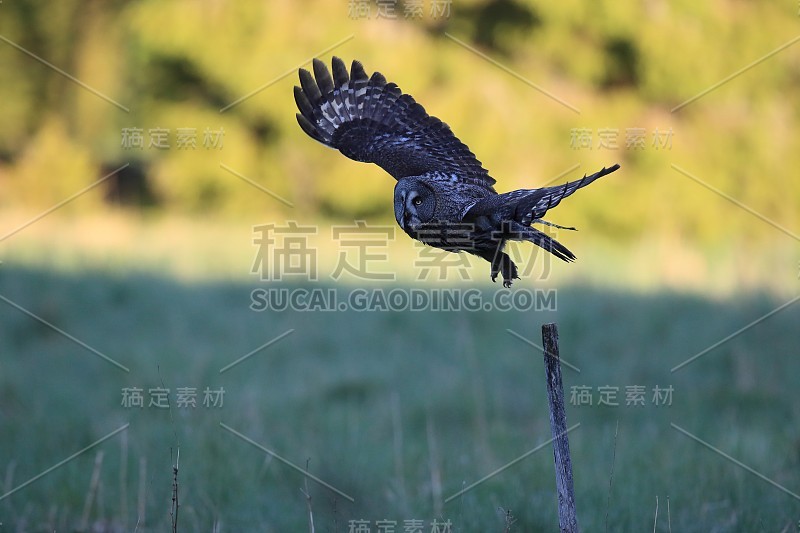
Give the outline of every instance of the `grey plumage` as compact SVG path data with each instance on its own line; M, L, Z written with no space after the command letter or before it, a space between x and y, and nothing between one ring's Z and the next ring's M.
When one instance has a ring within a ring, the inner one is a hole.
M575 255L555 239L530 226L536 222L552 225L542 219L546 212L575 191L618 169L619 164L561 186L520 190L499 194L494 189L495 182L468 147L453 134L447 124L427 114L422 106L377 71L369 78L360 62L354 60L349 73L341 59L334 57L332 61L333 77L323 62L313 59L313 76L305 69L299 69L300 86L293 89L299 112L297 118L299 125L309 136L357 161L375 163L395 178L394 208L396 221L408 235L427 244L451 251L466 251L490 261L492 281L502 273L504 286L508 287L518 277L516 266L502 250L507 240L530 241L565 261L574 261Z

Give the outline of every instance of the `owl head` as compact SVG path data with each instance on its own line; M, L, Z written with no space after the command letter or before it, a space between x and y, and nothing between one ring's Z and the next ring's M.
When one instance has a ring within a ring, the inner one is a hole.
M418 230L423 224L430 222L433 218L436 206L436 197L434 189L423 181L411 178L403 178L396 183L394 194L394 208L396 221L403 230L410 234Z

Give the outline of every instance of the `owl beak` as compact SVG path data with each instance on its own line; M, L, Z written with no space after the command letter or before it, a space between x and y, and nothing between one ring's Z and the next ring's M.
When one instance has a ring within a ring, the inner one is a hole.
M403 222L403 229L409 232L415 232L420 228L421 224L420 220L409 213L404 213Z
M420 223L410 212L404 212L398 221L399 226L407 233L415 232L420 227Z

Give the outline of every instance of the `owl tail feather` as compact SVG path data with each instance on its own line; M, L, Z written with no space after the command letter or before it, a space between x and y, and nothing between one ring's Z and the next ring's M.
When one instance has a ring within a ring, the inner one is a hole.
M533 224L538 223L559 229L574 231L577 231L577 228L573 227L570 227L562 226L558 224L547 221L543 219L536 219L532 221Z
M514 230L509 238L510 240L531 242L536 245L549 252L560 259L567 262L575 261L576 257L570 250L553 238L538 230L527 226L523 226L520 224L516 224Z

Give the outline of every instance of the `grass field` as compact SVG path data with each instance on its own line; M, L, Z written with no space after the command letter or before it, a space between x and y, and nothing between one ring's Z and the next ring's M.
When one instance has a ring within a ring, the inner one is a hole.
M555 321L559 323L562 357L581 371L563 368L566 393L588 389L593 405L567 405L568 424L581 424L570 433L579 517L584 531L652 531L658 498L657 531L795 531L800 517L800 403L797 399L799 305L788 306L674 372L669 370L792 299L758 292L713 298L664 290L643 292L576 284L557 287L557 310L493 312L255 312L249 309L251 291L265 284L246 280L186 281L171 276L86 268L64 271L4 264L0 269L0 477L5 494L119 428L128 427L1 500L0 519L4 531L124 530L161 531L169 529L175 451L179 445L179 530L262 531L308 531L305 479L287 460L332 486L335 492L312 480L307 484L316 531L349 531L353 520L364 519L375 532L381 520L395 521L399 532L408 520L452 522L451 531L557 531L557 511L551 446L545 446L446 504L449 497L550 439L541 352L513 334L540 344L540 324ZM171 388L171 409L148 407L150 388ZM122 405L123 388L143 388L144 408L128 408ZM176 406L178 387L197 389L196 408ZM202 406L204 389L225 389L222 407ZM644 406L625 405L629 386L644 386ZM653 387L673 388L671 405L653 404ZM598 405L602 387L617 387L617 406ZM233 366L229 365L289 330L294 332ZM80 345L26 314L20 307L86 344ZM474 284L490 297L498 288L482 280ZM100 356L113 359L130 370L122 370ZM720 451L758 473L747 471Z

